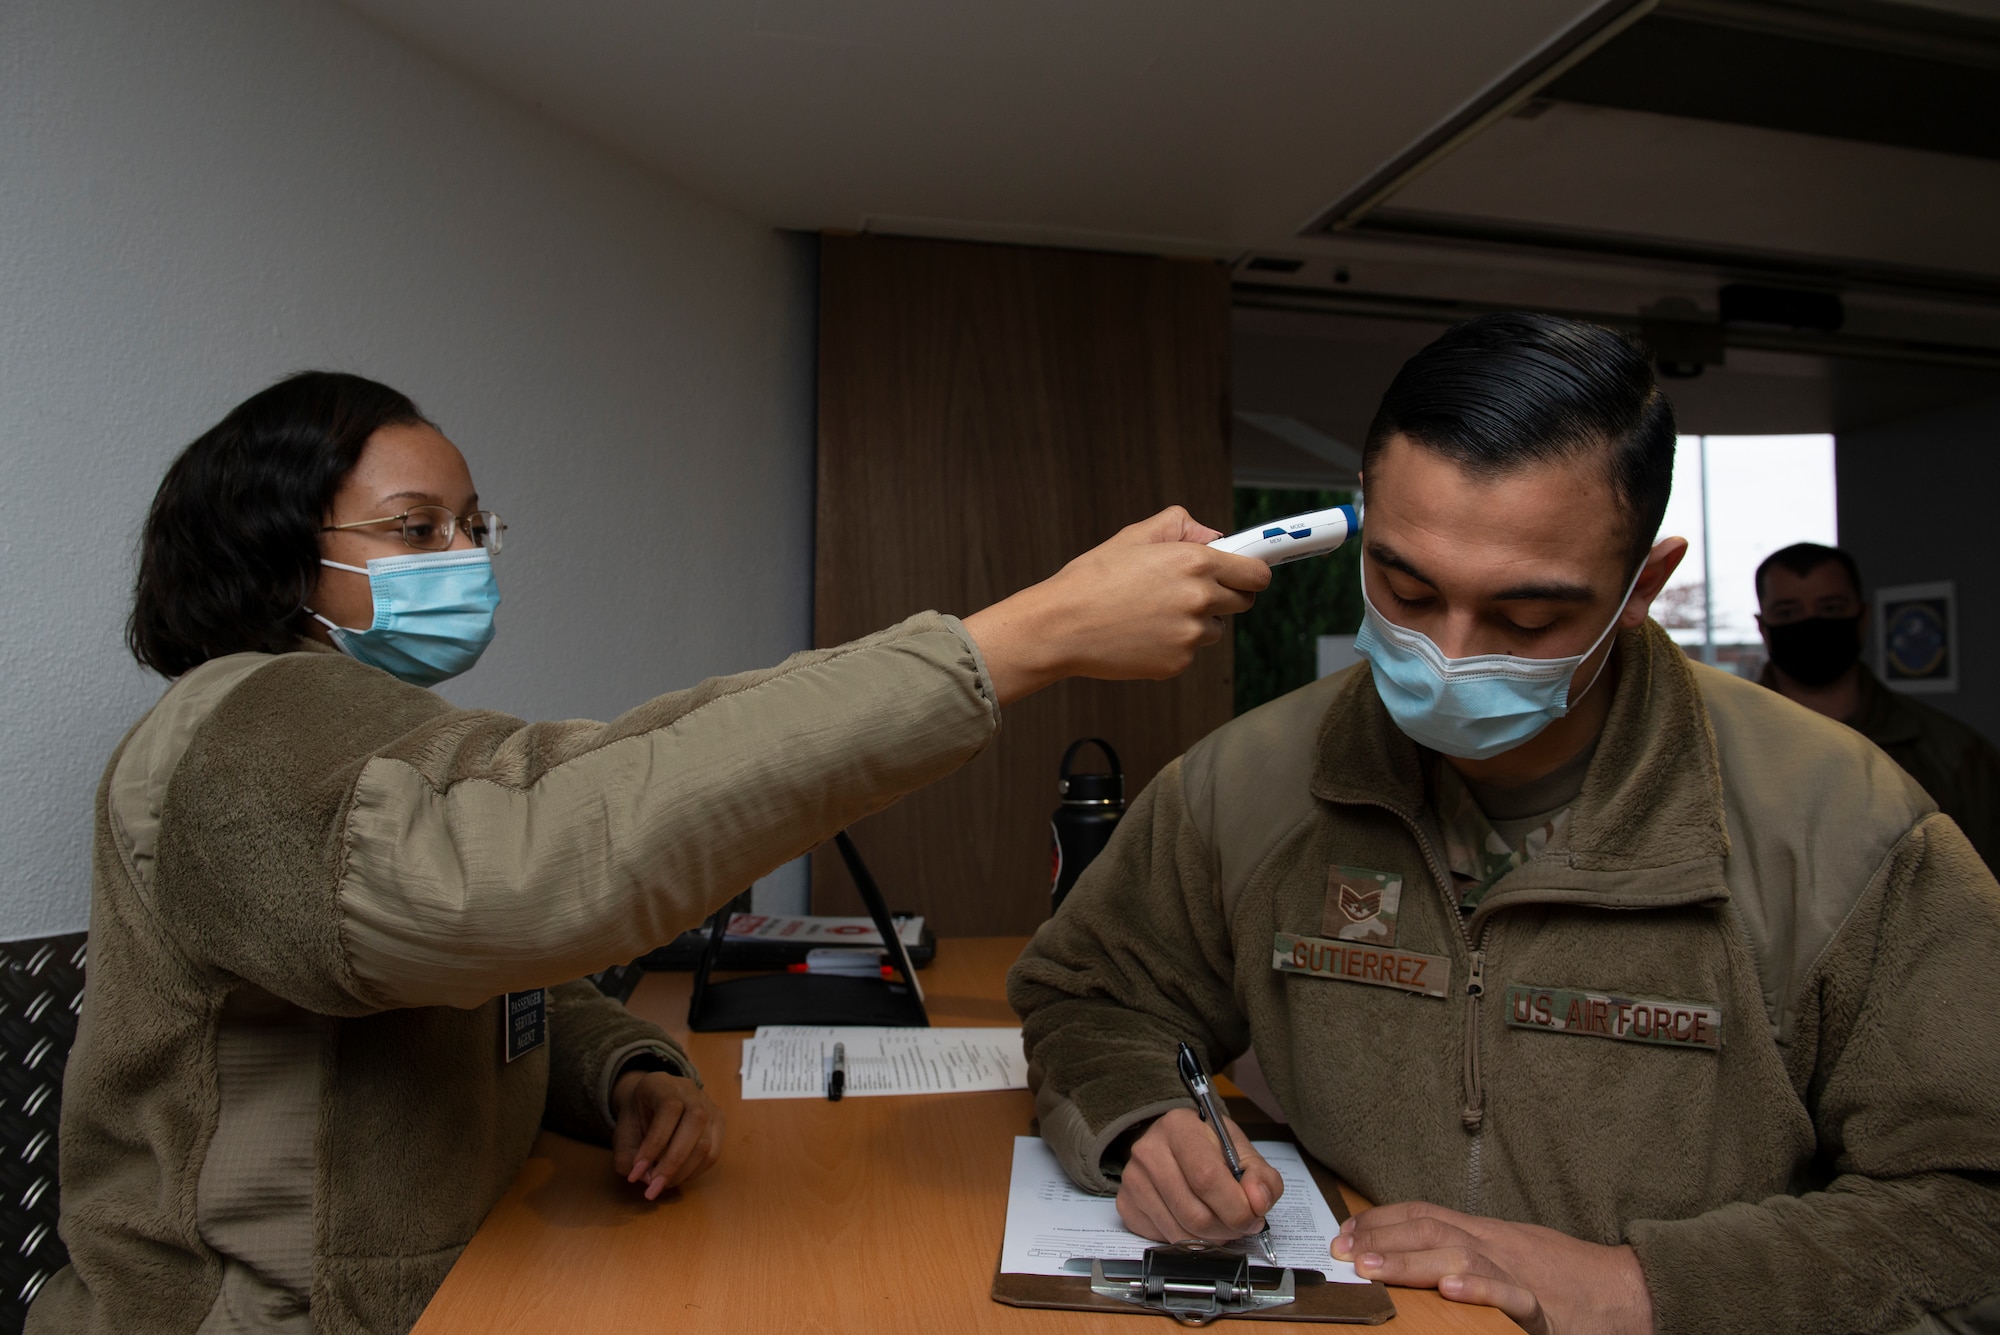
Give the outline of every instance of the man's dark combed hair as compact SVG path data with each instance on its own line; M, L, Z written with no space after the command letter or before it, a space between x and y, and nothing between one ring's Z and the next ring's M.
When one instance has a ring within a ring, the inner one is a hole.
M1532 464L1602 453L1613 492L1625 508L1631 528L1630 562L1634 570L1650 548L1663 519L1671 489L1676 433L1672 408L1657 386L1649 353L1634 339L1594 324L1559 317L1516 312L1481 316L1456 325L1404 364L1384 396L1364 444L1364 472L1395 434L1448 458L1476 475L1496 476Z
M1760 603L1763 598L1767 572L1775 565L1801 577L1807 576L1824 564L1831 562L1840 564L1848 575L1857 596L1861 595L1862 583L1857 563L1851 555L1841 548L1808 542L1801 542L1787 546L1766 557L1756 569L1754 580L1755 591Z
M143 531L134 603L127 627L127 644L138 661L172 679L212 658L243 651L284 652L296 646L305 599L320 570L319 532L335 494L374 433L385 426L428 424L412 400L385 385L352 374L304 371L247 399L189 445L171 465L152 503Z

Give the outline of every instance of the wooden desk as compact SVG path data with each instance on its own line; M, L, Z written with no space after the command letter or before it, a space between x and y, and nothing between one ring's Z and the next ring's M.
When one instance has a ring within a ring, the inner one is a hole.
M1170 1329L1160 1317L1017 1309L988 1298L1000 1244L1014 1135L1028 1132L1033 1103L1026 1091L906 1097L742 1102L738 1077L741 1034L686 1034L689 974L653 974L635 992L630 1007L685 1042L728 1121L722 1162L687 1188L649 1205L611 1172L608 1152L544 1132L508 1194L495 1207L415 1328L415 1335L553 1335L560 1332L868 1332L1123 1335ZM944 940L923 979L933 1023L959 1026L1017 1024L1002 996L1002 978L1026 938ZM1399 1317L1385 1329L1407 1335L1482 1335L1519 1330L1495 1310L1450 1304L1430 1291L1394 1290Z

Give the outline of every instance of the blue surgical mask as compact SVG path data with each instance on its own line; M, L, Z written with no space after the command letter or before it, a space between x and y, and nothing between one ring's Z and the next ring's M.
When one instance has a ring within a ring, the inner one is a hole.
M364 568L323 559L321 565L368 576L374 609L373 623L362 631L341 627L308 608L308 613L326 626L335 646L356 660L384 670L411 684L428 687L462 673L474 665L495 635L494 615L500 600L488 550L475 548L371 559Z
M1532 739L1571 708L1570 687L1575 672L1612 632L1637 582L1637 571L1606 630L1581 654L1555 659L1530 659L1495 653L1450 659L1428 636L1390 622L1380 614L1368 594L1365 558L1363 574L1364 621L1354 648L1370 662L1377 691L1397 726L1417 743L1453 757L1479 761L1499 755ZM1595 683L1604 665L1576 695L1579 700Z

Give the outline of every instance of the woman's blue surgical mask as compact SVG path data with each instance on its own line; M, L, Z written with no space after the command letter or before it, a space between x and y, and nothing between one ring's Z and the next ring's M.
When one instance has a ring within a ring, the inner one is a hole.
M410 554L369 560L364 568L323 559L321 565L368 576L374 609L373 623L363 631L341 627L308 608L307 612L326 627L335 646L356 660L382 669L407 682L428 687L462 673L474 665L495 635L494 615L500 601L489 552L481 548Z
M1611 635L1638 580L1637 571L1606 628L1582 654L1554 659L1530 659L1495 653L1451 659L1425 634L1393 624L1380 614L1367 592L1367 559L1363 559L1364 620L1354 648L1370 662L1377 691L1397 726L1415 742L1455 758L1485 760L1527 742L1571 709L1570 686L1576 670ZM1603 673L1602 664L1576 696L1579 700Z

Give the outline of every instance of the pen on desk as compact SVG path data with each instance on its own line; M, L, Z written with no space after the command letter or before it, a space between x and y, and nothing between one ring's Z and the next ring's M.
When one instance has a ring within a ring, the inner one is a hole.
M1211 1080L1198 1058L1186 1043L1178 1044L1177 1063L1179 1075L1195 1104L1198 1115L1211 1126L1217 1135L1228 1169L1239 1183L1246 1171L1234 1147L1225 1123L1223 1110L1215 1096ZM1269 1221L1267 1217L1256 1237L1266 1260L1275 1265L1277 1258L1270 1237Z
M835 1042L827 1083L827 1097L829 1101L838 1101L843 1097L846 1078L844 1043Z

